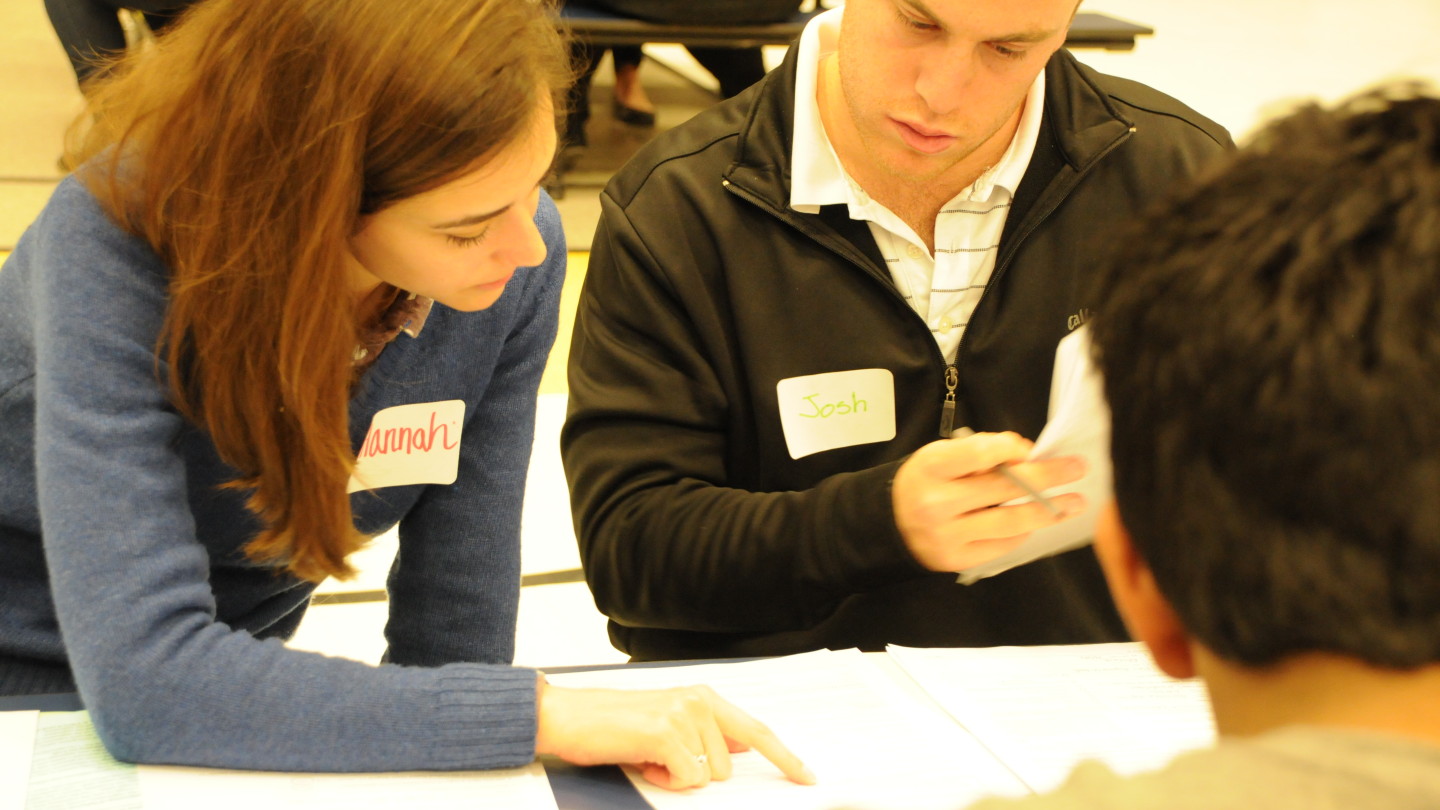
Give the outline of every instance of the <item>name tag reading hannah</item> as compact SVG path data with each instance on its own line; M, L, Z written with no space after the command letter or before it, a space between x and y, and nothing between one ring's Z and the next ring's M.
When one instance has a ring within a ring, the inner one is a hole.
M776 384L781 423L790 455L795 459L831 449L891 440L896 436L893 374L887 369L873 368L819 374L783 379Z
M347 493L385 487L418 484L452 484L458 476L459 451L465 406L463 399L389 407L377 412L357 456L357 465L347 486Z

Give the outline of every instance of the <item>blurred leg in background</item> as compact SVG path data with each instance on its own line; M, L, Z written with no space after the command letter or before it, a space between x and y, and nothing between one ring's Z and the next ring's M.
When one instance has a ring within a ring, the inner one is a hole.
M757 24L787 20L799 9L801 0L564 0L568 4L593 8L622 16L662 23ZM689 47L689 53L719 81L721 98L730 98L761 79L765 73L761 48ZM615 119L636 127L649 127L655 124L654 108L639 81L640 48L636 47L611 48L616 76L613 109ZM577 42L571 45L576 63L582 68L580 77L569 94L564 142L573 146L586 145L585 124L589 116L589 90L593 73L604 49Z
M87 79L95 70L95 59L123 51L127 45L125 31L118 15L123 8L141 12L152 32L159 33L194 0L44 0L51 24L63 45L82 90Z

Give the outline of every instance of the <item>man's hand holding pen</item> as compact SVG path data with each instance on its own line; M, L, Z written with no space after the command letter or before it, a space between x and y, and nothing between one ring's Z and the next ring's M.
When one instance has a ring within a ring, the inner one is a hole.
M1017 547L1031 532L1080 515L1087 507L1083 495L1067 494L1010 505L1005 504L1084 477L1086 469L1084 458L1075 455L1026 462L1034 443L1014 433L972 433L958 430L954 438L938 440L917 450L896 472L891 494L897 528L910 551L921 564L932 571L958 572L1000 557Z

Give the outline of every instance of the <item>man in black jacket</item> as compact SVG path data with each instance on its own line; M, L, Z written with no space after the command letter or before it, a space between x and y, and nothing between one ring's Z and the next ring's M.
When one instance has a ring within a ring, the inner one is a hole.
M844 8L816 17L783 64L759 85L651 142L608 185L570 351L570 413L561 441L586 575L616 645L638 660L783 654L818 648L1073 643L1124 639L1098 569L1086 550L1039 560L966 587L953 574L1005 553L1027 534L1085 509L1079 496L1058 497L1059 517L1032 503L1008 504L1023 495L994 470L1003 462L1042 490L1083 476L1078 457L1025 462L1031 441L1045 424L1056 344L1099 303L1084 298L1085 278L1105 227L1136 212L1232 144L1223 129L1173 99L1136 83L1094 73L1060 49L1075 0L850 0ZM947 439L961 424L983 433Z

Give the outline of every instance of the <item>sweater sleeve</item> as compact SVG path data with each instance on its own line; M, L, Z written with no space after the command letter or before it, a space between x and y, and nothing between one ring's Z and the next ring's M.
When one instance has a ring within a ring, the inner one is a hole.
M208 562L187 498L185 466L175 442L184 427L156 377L155 338L166 304L163 268L144 244L116 229L81 186L66 183L30 234L34 256L32 305L36 334L36 463L43 536L57 614L79 692L106 746L119 760L273 770L348 771L488 768L520 765L532 759L536 724L534 671L496 665L460 664L434 668L368 665L290 649L275 639L263 641L216 620L216 601L208 580Z
M492 369L473 369L471 358L480 352L462 342L450 343L446 369L450 374L489 377L478 396L468 402L458 477L454 484L429 488L400 524L400 550L389 581L390 617L387 628L388 660L402 664L431 666L456 661L509 663L512 659L520 577L520 523L525 483L534 432L537 388L558 329L558 308L567 257L559 215L548 195L543 195L536 221L547 246L547 258L541 265L518 272L504 293L521 299Z
M900 462L831 475L800 491L752 491L734 481L727 463L734 452L731 419L750 419L731 398L716 356L735 348L710 344L703 336L729 334L723 303L708 295L701 264L717 261L707 255L677 256L685 245L658 259L648 246L667 239L646 233L611 196L602 195L602 214L577 315L569 362L570 407L561 445L586 575L599 608L617 623L630 626L731 633L808 629L826 618L843 598L922 575L924 571L906 551L893 521L889 484ZM670 223L647 223L658 230Z

